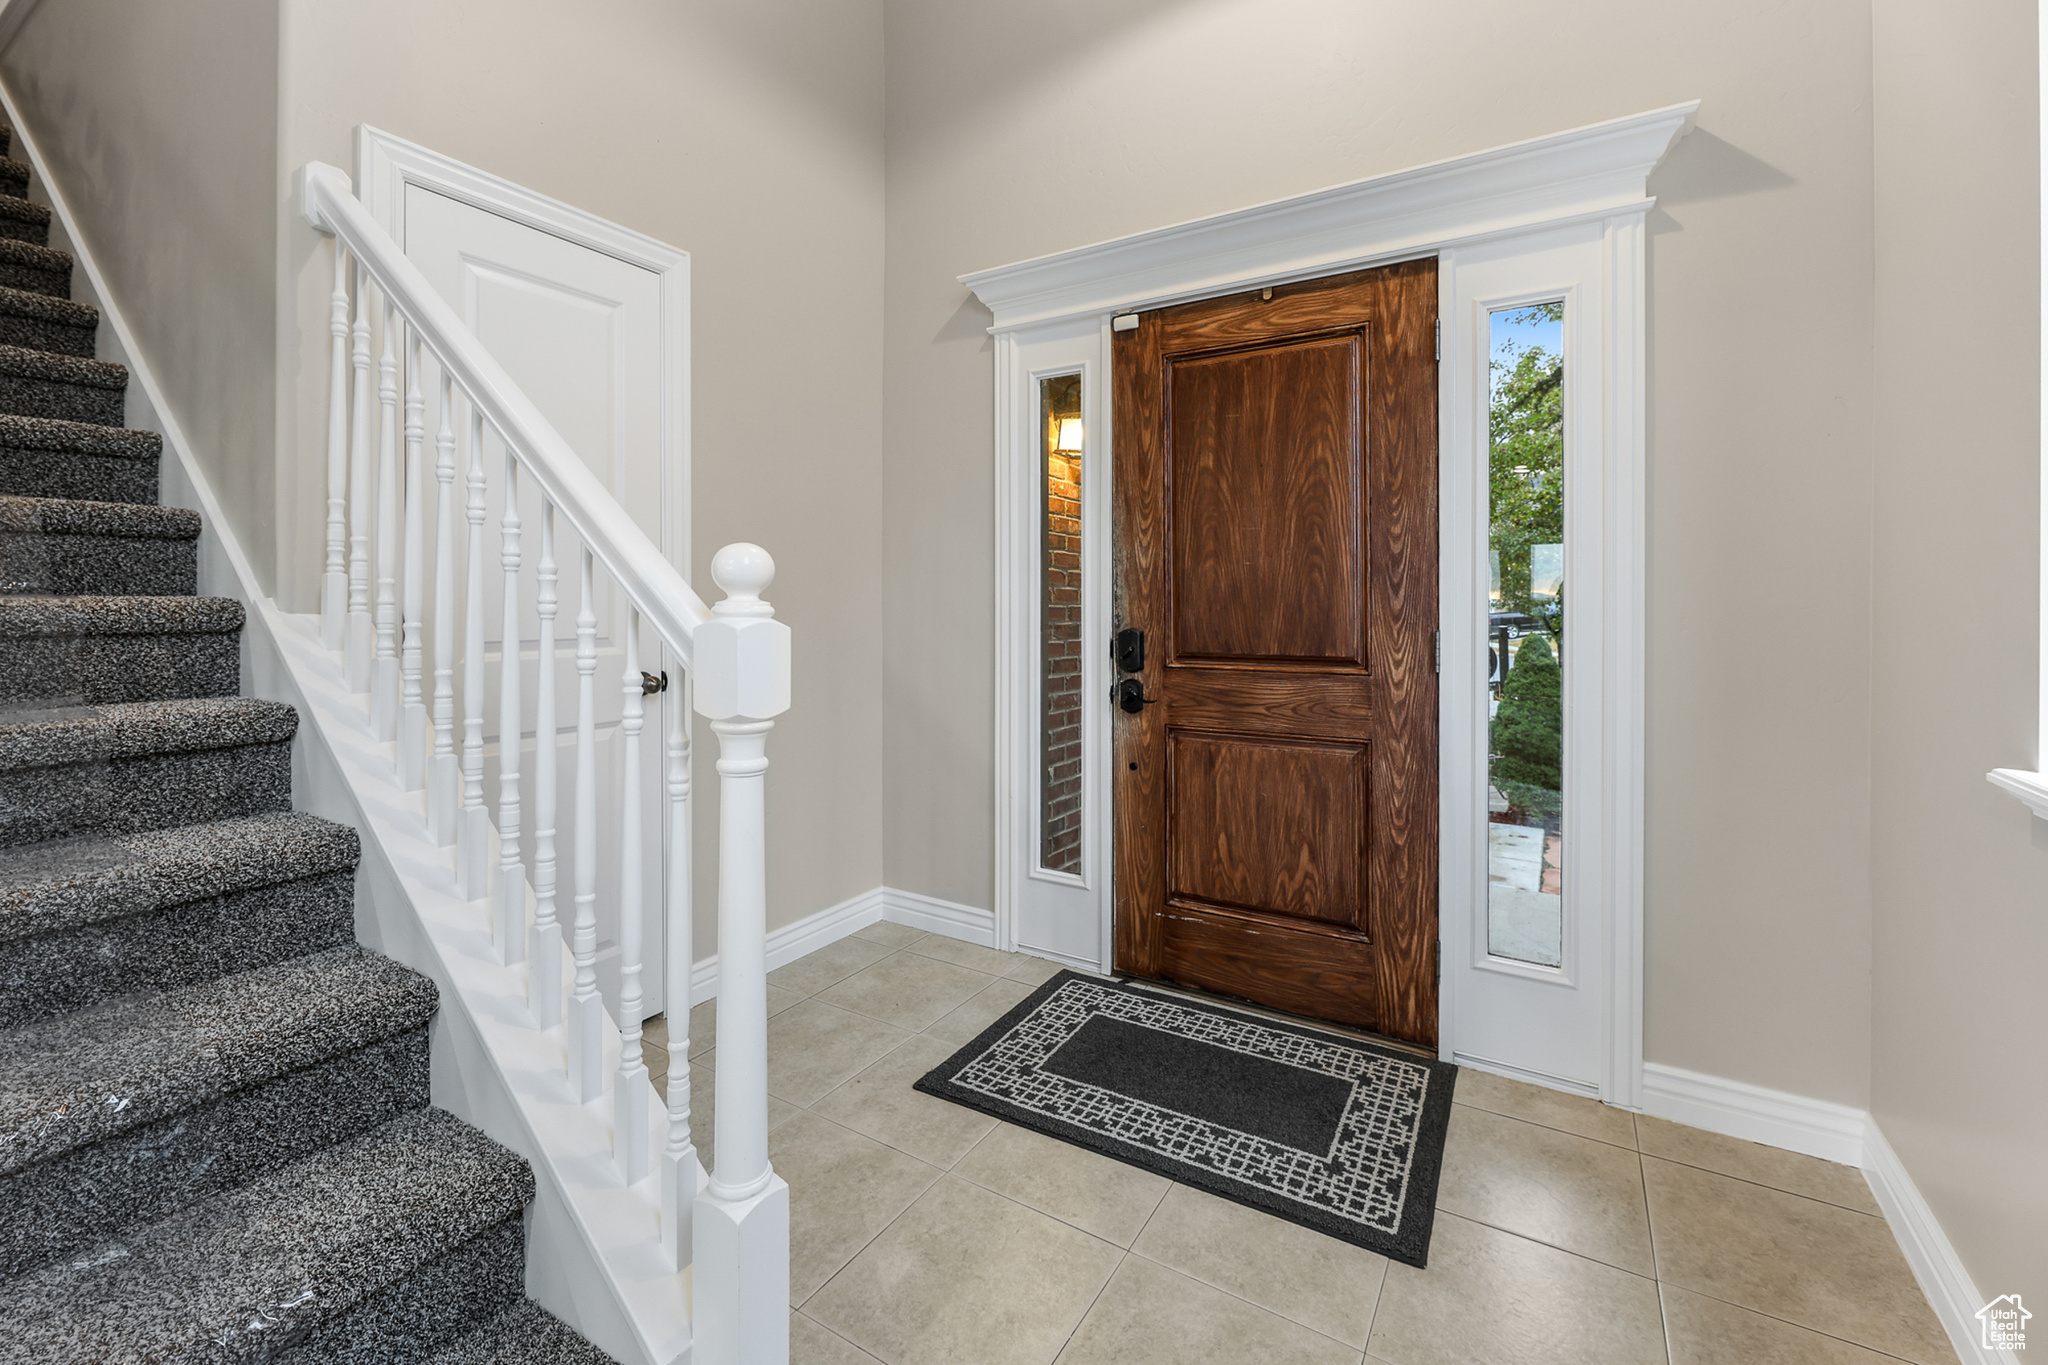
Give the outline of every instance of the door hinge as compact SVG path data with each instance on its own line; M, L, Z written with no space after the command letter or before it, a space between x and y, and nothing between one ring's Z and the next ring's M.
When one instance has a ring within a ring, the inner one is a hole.
M1441 669L1441 632L1439 630L1433 633L1434 663L1434 671L1440 675Z
M1435 978L1439 986L1441 982L1441 943L1439 938L1434 944L1434 964Z
M1435 322L1434 326L1435 330L1435 359L1440 361L1441 357L1441 320L1439 317Z

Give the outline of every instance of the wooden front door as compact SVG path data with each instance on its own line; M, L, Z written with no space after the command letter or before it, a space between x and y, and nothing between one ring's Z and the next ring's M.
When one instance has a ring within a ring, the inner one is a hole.
M1135 638L1120 633L1114 759L1116 968L1431 1045L1436 1039L1437 714L1436 262L1432 259L1159 310L1115 337L1115 627L1144 633L1143 664L1133 671Z

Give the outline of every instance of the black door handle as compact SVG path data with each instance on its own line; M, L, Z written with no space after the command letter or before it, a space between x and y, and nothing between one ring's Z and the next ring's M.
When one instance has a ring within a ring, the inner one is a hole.
M1126 712L1134 714L1141 712L1144 706L1156 703L1160 699L1144 697L1143 683L1135 678L1126 678L1112 686L1111 695L1113 702Z

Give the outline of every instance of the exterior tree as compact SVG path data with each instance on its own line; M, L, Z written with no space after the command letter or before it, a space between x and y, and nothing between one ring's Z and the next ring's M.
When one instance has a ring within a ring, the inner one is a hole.
M1493 377L1490 411L1491 548L1498 558L1502 597L1496 609L1521 613L1543 621L1554 637L1562 633L1562 596L1537 598L1531 591L1531 548L1539 544L1563 544L1563 492L1564 406L1563 360L1537 345L1520 349L1505 345L1491 362ZM1519 310L1520 317L1562 320L1562 303L1550 303Z

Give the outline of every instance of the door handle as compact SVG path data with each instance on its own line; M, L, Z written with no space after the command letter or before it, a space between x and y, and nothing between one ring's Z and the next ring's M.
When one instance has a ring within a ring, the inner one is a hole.
M1136 714L1141 712L1144 706L1157 703L1161 699L1145 697L1142 681L1135 678L1126 678L1113 685L1111 692L1111 700L1127 713Z

